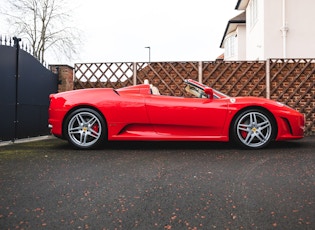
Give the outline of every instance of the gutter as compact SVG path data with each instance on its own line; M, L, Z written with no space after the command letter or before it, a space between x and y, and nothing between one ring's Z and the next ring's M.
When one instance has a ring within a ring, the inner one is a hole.
M225 31L222 39L220 44L220 48L225 48L223 47L224 45L224 41L229 31L229 26L230 28L231 24L245 24L246 22L246 15L245 10L244 12L229 20L225 29Z

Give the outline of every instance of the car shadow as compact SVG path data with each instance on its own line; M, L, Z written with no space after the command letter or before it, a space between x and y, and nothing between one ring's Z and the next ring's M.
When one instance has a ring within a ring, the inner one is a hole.
M159 150L166 149L176 150L181 149L203 149L230 150L234 149L241 150L248 150L241 147L233 143L227 142L213 142L179 141L160 141L162 142L156 141L137 141L133 142L129 141L118 142L114 142L116 141L107 143L100 148L111 149L141 149L152 150L161 149ZM301 148L305 144L297 141L281 141L277 142L272 142L270 145L263 149L267 150L278 149L284 149Z
M95 150L149 150L166 150L195 149L203 149L208 150L212 149L217 150L231 150L254 151L252 150L245 149L233 143L227 142L217 142L195 141L113 141L105 143ZM261 149L262 150L292 149L295 149L303 147L308 147L312 142L312 141L301 139L303 140L281 141L273 142L265 148ZM66 141L59 141L55 147L61 149L67 150L67 149L71 150L75 149Z

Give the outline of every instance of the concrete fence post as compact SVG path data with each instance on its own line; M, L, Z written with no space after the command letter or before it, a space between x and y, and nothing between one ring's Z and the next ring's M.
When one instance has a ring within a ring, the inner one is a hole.
M133 85L137 85L137 62L133 62Z
M203 79L203 73L202 68L203 70L203 65L202 61L199 61L198 68L198 82L201 83L202 83Z
M266 98L269 99L270 99L270 59L267 59L266 62Z

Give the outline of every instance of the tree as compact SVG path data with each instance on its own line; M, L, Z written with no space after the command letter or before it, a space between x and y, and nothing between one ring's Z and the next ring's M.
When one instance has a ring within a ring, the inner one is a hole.
M14 16L6 13L9 25L14 28L16 36L27 39L30 44L33 56L43 62L47 50L53 51L59 57L63 55L68 59L70 59L77 54L76 47L80 42L80 36L76 29L68 25L71 18L69 11L67 13L66 1L62 0L9 0L8 4L9 12L14 12Z

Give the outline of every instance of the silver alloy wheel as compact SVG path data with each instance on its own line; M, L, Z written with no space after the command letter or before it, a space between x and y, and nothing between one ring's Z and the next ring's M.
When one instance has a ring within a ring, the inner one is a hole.
M270 120L267 116L260 112L254 111L248 111L250 112L244 114L238 121L236 125L236 130L238 138L245 146L252 148L258 148L269 142L272 134L272 125Z
M83 112L79 112L72 117L68 124L68 128L67 129L68 135L72 142L81 147L88 147L92 146L98 141L101 136L102 132L102 126L101 122L98 117L94 114L90 112L82 111Z

